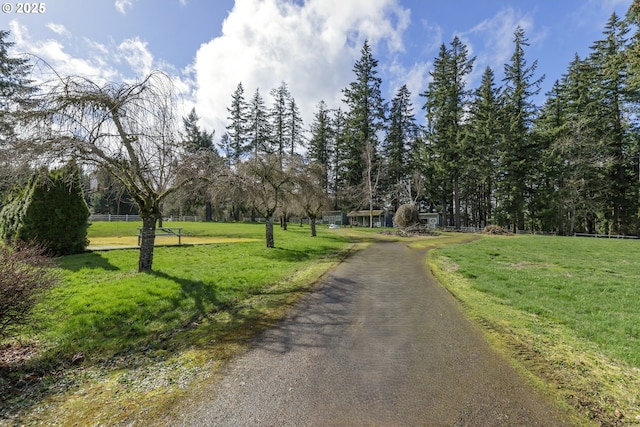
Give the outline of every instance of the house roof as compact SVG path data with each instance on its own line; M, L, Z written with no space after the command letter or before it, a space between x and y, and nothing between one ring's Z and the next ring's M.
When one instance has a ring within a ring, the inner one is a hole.
M352 211L347 214L348 217L367 216L367 217L371 214L374 216L379 216L385 213L385 210L381 210L377 209L379 210L371 210L373 211L366 210Z

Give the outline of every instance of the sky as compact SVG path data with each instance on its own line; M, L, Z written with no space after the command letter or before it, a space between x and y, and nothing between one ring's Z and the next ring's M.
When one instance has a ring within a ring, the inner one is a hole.
M544 103L544 94L562 75L575 55L586 56L592 43L601 38L606 22L614 12L623 17L633 0L246 0L52 0L40 2L39 13L18 13L18 1L3 0L0 29L10 31L9 41L15 43L12 54L28 53L43 59L61 75L79 75L100 82L135 82L156 69L170 75L182 99L180 110L185 117L193 106L200 118L199 127L215 132L216 140L224 133L232 94L241 81L248 101L258 89L267 105L271 105L270 91L285 82L299 107L306 126L310 125L319 101L324 100L330 108L343 107L341 90L354 80L353 65L359 59L363 42L368 39L378 63L384 100L390 101L401 86L405 83L413 96L415 114L420 123L424 118L422 93L427 88L434 59L443 43L449 45L456 35L462 40L476 60L468 82L470 88L477 87L484 69L489 65L496 74L496 83L501 86L503 69L513 52L513 35L517 26L523 27L530 45L524 49L528 63L538 62L536 77L545 76L537 103Z

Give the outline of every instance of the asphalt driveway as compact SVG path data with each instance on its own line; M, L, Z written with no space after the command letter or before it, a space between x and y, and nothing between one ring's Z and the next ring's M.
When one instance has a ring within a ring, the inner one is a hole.
M424 265L425 251L411 249L401 242L379 242L356 254L343 263L278 326L264 333L248 352L231 363L220 378L204 393L210 397L203 401L187 403L169 424L189 426L565 426L559 414L546 400L527 385L504 359L490 348L480 330L467 319L455 299L435 281Z

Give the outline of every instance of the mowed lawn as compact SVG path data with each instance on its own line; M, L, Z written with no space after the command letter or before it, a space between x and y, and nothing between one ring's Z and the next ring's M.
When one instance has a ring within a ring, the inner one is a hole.
M63 425L128 423L142 416L150 419L169 410L170 403L196 382L212 374L222 362L245 347L253 336L279 319L289 305L298 299L325 271L345 257L352 245L349 239L320 226L317 237L310 237L309 227L291 223L287 232L275 226L275 248L265 248L265 224L207 223L171 223L172 227L182 227L187 235L222 239L227 243L155 247L152 273L137 273L138 249L97 251L59 258L58 265L60 284L45 294L34 312L33 326L22 331L19 341L31 351L38 351L24 366L4 370L8 377L0 383L3 394L0 404L0 422L12 420L11 424L49 424L54 420ZM136 235L140 223L93 223L89 229L89 239Z
M183 227L186 235L231 239L229 243L158 247L154 251L153 272L145 274L136 273L139 251L135 249L100 251L62 258L59 263L63 281L49 296L41 308L41 324L46 326L41 334L65 353L83 352L86 356L93 355L106 356L163 339L176 330L213 313L235 309L246 299L262 292L321 259L337 256L347 243L345 239L335 234L322 233L316 238L309 237L309 227L290 226L288 231L276 230L276 249L265 248L263 224L212 223L172 223L174 227ZM89 238L135 233L139 223L93 223L89 230ZM248 241L239 242L233 241L239 237Z
M516 236L487 236L466 244L445 246L430 253L429 263L438 277L462 302L477 320L494 333L502 343L506 343L524 366L559 389L565 398L597 420L619 423L640 423L640 241L607 239L520 235Z

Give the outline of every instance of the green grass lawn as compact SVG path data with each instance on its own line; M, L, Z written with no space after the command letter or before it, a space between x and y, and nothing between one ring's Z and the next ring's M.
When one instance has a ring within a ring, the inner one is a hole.
M335 234L323 233L317 238L310 238L308 227L291 226L288 231L276 230L276 248L267 249L263 240L264 224L225 224L183 223L179 225L190 233L200 235L263 238L255 242L175 247L156 247L154 253L154 269L149 275L136 273L138 249L104 251L65 257L59 263L64 283L53 291L40 307L42 334L46 341L56 343L57 349L69 354L81 351L86 355L109 356L122 351L146 345L164 338L178 329L210 314L225 310L233 310L244 300L261 292L324 257L331 257L345 246L346 240ZM90 234L125 230L121 223L98 223L91 226Z
M21 406L27 413L34 408L55 408L44 418L27 419L30 423L64 416L63 424L92 419L98 422L117 422L112 413L117 412L125 419L132 414L118 407L124 401L144 405L147 411L166 409L166 400L157 395L173 396L194 372L198 372L214 360L223 360L283 314L286 307L303 293L330 266L344 257L351 245L347 238L319 226L318 237L311 238L309 228L291 224L288 231L275 227L275 249L265 248L263 224L171 223L192 235L256 238L251 242L187 246L155 247L152 273L136 273L139 250L129 249L92 252L59 259L60 284L45 295L35 311L35 327L24 331L19 340L36 344L41 353L23 369L9 374L19 383L20 376L41 378L31 387L15 387L0 402L0 420ZM139 223L101 223L91 224L89 237L136 234ZM164 380L139 392L141 385L149 383L149 371ZM68 395L78 387L86 393L80 397ZM79 354L83 362L76 368L73 361Z
M619 240L520 235L510 237L485 237L466 244L445 246L429 253L429 263L437 276L466 307L475 318L510 348L510 352L527 368L562 391L574 407L582 407L593 419L624 420L640 424L640 242L632 240Z
M513 238L486 238L464 245L446 247L438 250L438 254L449 258L458 265L458 273L471 280L473 288L492 296L502 303L566 326L578 336L598 345L601 351L611 357L640 368L640 242L629 240L619 240L530 236Z
M243 238L264 238L264 224L244 223L183 222L168 221L164 221L162 226L167 228L178 227L183 228L184 235L222 237ZM134 236L138 235L138 228L142 226L142 222L93 222L90 226L88 232L88 237L111 237ZM296 224L288 224L292 228L300 227Z

